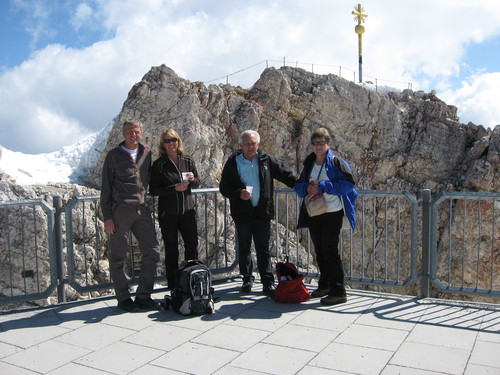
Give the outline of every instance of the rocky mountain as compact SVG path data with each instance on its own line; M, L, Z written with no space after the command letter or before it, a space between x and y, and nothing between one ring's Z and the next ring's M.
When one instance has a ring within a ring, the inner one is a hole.
M202 82L191 82L181 78L171 69L164 65L152 68L131 90L109 134L106 145L94 168L84 178L85 186L62 184L47 186L19 186L4 173L0 177L0 200L32 199L41 197L51 203L51 195L58 194L66 201L77 195L99 194L100 176L105 154L122 140L122 121L131 117L139 118L144 124L143 142L151 147L156 159L161 133L168 128L175 128L183 139L187 153L195 159L203 188L217 187L223 166L230 153L237 149L237 138L240 132L247 129L257 130L261 136L260 148L280 158L287 166L298 174L302 168L302 162L310 151L310 133L319 126L329 129L333 137L333 152L350 162L360 190L406 190L418 198L424 188L431 189L433 195L446 191L500 192L500 125L491 130L472 123L462 125L457 116L457 108L446 104L433 93L406 91L384 95L333 75L318 75L296 68L266 69L250 90L225 84L205 86ZM0 238L0 259L18 259L17 264L0 262L0 293L8 295L11 285L22 285L26 280L14 280L22 274L24 258L8 257L5 253L13 248L8 239L36 237L38 243L45 244L48 239L40 231L16 221L16 214L3 213L0 209L0 224L3 230L9 227L9 236ZM82 278L96 281L108 279L105 245L95 249L78 236L79 243L74 245L78 259L85 259L82 252L91 253L93 263L88 266L79 263L75 268L87 272ZM99 213L92 206L85 213L93 224L94 236L105 238ZM401 253L389 257L401 256L404 268L409 266L408 247L406 243ZM382 223L373 233L377 240L384 236ZM353 269L360 269L366 265L354 258ZM48 265L48 255L44 254L42 264ZM290 217L290 228L294 227L295 217ZM211 243L206 248L215 248L220 245ZM46 223L39 222L38 228L46 227ZM208 223L214 227L222 223ZM234 260L234 251L228 257ZM32 249L25 248L22 254Z
M296 68L266 69L252 88L248 90L226 84L205 86L200 82L191 82L181 78L167 66L163 65L151 69L131 90L109 136L107 145L94 173L86 181L98 189L104 154L121 140L121 122L127 117L138 117L145 125L144 141L149 144L157 157L157 146L162 130L173 127L181 134L188 153L194 158L202 175L203 187L216 187L226 158L237 148L237 136L242 130L255 129L261 134L261 148L278 156L294 171L300 173L302 161L310 151L309 138L312 131L319 126L329 129L333 137L333 150L349 162L354 171L361 189L404 190L417 194L424 188L429 188L435 194L441 191L478 191L499 192L500 125L491 130L474 124L461 124L457 116L457 108L446 104L433 93L415 92L408 90L398 93L392 92L385 96L334 75L318 75Z

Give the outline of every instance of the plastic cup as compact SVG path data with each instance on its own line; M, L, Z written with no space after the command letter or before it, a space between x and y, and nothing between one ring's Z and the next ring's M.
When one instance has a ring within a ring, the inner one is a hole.
M246 186L246 190L250 193L251 196L253 191L253 186Z
M188 178L189 172L182 172L182 181L185 182L189 182Z

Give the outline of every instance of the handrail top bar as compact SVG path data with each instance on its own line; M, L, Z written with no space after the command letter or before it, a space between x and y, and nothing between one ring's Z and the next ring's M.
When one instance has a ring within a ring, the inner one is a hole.
M83 201L89 201L93 200L100 199L100 195L86 195L84 196L76 196L72 198L72 200ZM196 194L209 193L218 193L220 189L216 188L205 188L201 189L192 189L192 192ZM147 196L150 197L154 197L148 193Z
M417 203L417 201L412 194L405 190L396 191L358 190L359 195L369 195L377 197L396 196L403 196L410 200L413 203ZM444 192L439 195L438 198L444 194L447 196L462 196L475 197L476 199L487 198L500 198L500 194L494 193L450 193ZM38 204L42 204L50 208L51 208L45 201L44 199L38 198L40 199L24 200L0 202L0 206L5 205ZM79 201L94 201L99 199L101 195L86 195L82 196L75 196L67 205L72 206ZM219 188L204 188L200 189L192 189L192 194L215 193L219 193ZM294 189L286 187L285 188L279 187L275 187L273 191L283 193L293 193ZM149 193L147 197L152 197ZM476 196L480 194L480 198Z
M432 200L432 204L437 204L442 200L448 198L464 198L480 200L483 199L500 199L500 193L480 192L442 192ZM404 190L398 191L358 190L359 195L369 195L373 197L399 196L403 196L410 200L413 204L418 202L412 194ZM52 210L53 209L43 198L38 198L36 199L20 200L4 201L0 201L0 206L33 205L42 205L46 209ZM67 204L71 206L77 203L77 201L93 201L99 199L100 195L87 195L83 196L76 196ZM219 193L219 188L203 188L201 189L192 189L193 194L214 193ZM274 192L290 193L295 191L290 188L286 188L275 187Z
M40 205L46 211L53 211L56 209L55 208L48 204L45 200L41 198L36 199L20 200L0 201L0 207L3 206L26 206L24 205L35 206Z
M40 198L35 198L37 199L18 200L0 201L0 206L3 205L17 205L21 204L25 205L29 205L46 204L46 202L44 199Z
M436 204L443 200L447 198L464 198L480 200L483 199L500 199L500 193L484 192L441 192L437 197L432 200L432 204Z
M219 188L201 188L199 189L192 189L192 191L194 194L209 193L219 193Z

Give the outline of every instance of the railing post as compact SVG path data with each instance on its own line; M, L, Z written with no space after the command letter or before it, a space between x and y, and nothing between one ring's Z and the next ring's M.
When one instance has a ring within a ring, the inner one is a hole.
M430 263L431 255L430 257L431 245L431 212L430 207L431 195L431 191L428 189L424 189L423 192L422 225L422 267L421 290L421 297L425 298L429 297L430 291Z
M62 212L61 197L56 194L53 198L53 205L55 209L54 232L54 241L56 254L57 266L57 294L59 303L66 302L65 292L64 269L63 243L62 238L62 225L61 216Z

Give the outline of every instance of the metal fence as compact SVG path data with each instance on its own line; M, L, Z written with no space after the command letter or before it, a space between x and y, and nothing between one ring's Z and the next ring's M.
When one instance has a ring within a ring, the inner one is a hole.
M355 231L343 229L340 240L340 249L345 271L346 283L379 290L389 287L408 287L421 297L442 293L466 294L500 297L500 251L499 246L500 194L488 193L443 193L431 201L430 191L424 190L420 204L410 193L403 191L361 191L357 203L357 227ZM53 198L53 207L43 200L32 200L0 202L0 305L51 298L52 302L63 301L67 298L88 298L112 292L107 260L107 236L104 232L98 196L82 196L74 198L63 206L58 196ZM193 190L196 200L201 259L210 267L215 279L238 277L236 242L228 202L216 189ZM301 202L292 189L275 189L275 218L272 229L271 250L273 260L278 261L287 255L307 277L313 278L318 276L312 244L307 229L297 230L295 224ZM126 268L133 284L137 282L137 270L140 258L135 240L131 235L129 257ZM160 288L165 280L163 258L158 267L157 283ZM155 212L156 200L150 197L151 210ZM57 287L57 300L53 293ZM162 242L158 229L158 240Z
M285 57L281 60L266 59L217 78L204 81L205 84L218 83L223 83L228 84L231 80L232 85L240 85L244 87L248 86L248 81L255 82L262 72L263 67L266 69L270 67L280 68L287 66L304 69L313 73L322 75L335 74L341 78L358 83L359 77L357 79L358 70L337 65L299 61L297 60L293 61L287 60ZM378 77L363 74L363 82L367 85L371 86L376 91L392 91L397 90L401 91L406 89L415 90L414 83L391 80L385 79Z
M0 253L0 304L12 302L19 302L45 298L49 297L57 286L57 264L54 238L55 216L55 209L42 199L17 201L0 202L0 238L1 242ZM13 216L19 220L12 220Z
M430 281L439 292L479 295L500 295L500 225L500 194L487 193L443 192L433 200L429 202L430 212L430 247L428 252L429 260L424 271L428 273ZM428 193L424 198L424 205L430 198Z

